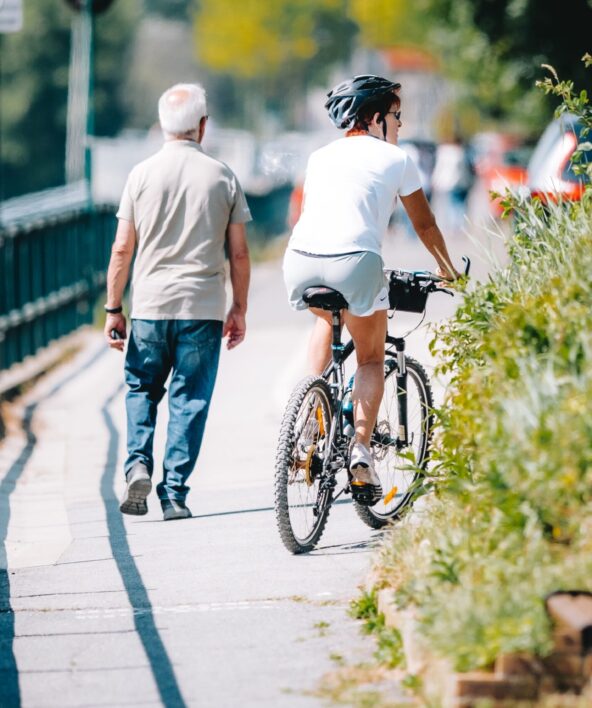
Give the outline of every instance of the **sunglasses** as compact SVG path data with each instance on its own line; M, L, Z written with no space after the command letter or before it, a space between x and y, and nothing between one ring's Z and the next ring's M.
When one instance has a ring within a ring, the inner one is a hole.
M387 114L391 114L394 115L395 119L398 121L400 121L401 117L401 112L400 110L398 111L388 111Z

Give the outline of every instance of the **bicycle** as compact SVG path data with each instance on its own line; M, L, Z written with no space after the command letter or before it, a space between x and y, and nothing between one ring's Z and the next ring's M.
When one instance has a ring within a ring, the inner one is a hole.
M296 554L313 550L324 532L331 506L343 494L351 493L350 477L336 494L338 472L349 469L349 453L354 434L353 418L348 409L350 386L344 387L344 364L354 350L353 341L341 342L341 310L347 308L347 303L339 291L320 286L308 288L302 296L307 305L332 312L332 359L321 376L308 376L297 385L290 396L281 424L275 463L275 514L281 540L289 551ZM433 420L433 402L430 382L422 364L405 354L405 337L394 337L387 332L385 343L385 390L371 441L371 449L384 495L373 507L354 501L355 510L363 522L373 529L379 529L401 517L417 496L428 462ZM453 293L440 285L446 280L428 271L389 270L389 309L424 314L428 296L433 292ZM466 276L470 268L470 259L463 257Z

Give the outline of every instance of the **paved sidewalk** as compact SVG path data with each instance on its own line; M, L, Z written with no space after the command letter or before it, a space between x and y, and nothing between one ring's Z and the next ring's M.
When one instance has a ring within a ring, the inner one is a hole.
M291 557L279 543L272 506L273 455L284 393L301 374L307 318L284 310L278 267L258 270L253 295L254 304L270 302L267 318L253 309L249 338L239 350L224 353L202 457L195 474L189 502L196 517L183 522L163 523L157 499L151 494L149 515L137 518L121 516L117 500L123 487L124 421L121 354L106 350L98 333L90 333L80 355L42 380L20 403L21 429L13 427L0 449L0 537L3 541L0 576L0 706L111 706L128 705L205 706L319 706L322 701L313 695L323 674L334 668L331 653L356 661L369 658L374 646L347 615L347 606L368 571L370 549L377 537L358 520L350 505L336 506L320 549L307 557ZM161 450L167 408L163 406L156 447Z
M371 657L374 640L360 636L358 624L349 618L346 608L368 573L372 548L381 536L363 525L349 504L335 505L319 548L308 556L292 557L279 542L272 506L274 453L281 413L291 387L305 371L305 349L312 316L288 310L278 263L258 267L254 274L247 340L237 350L223 354L202 453L193 477L189 503L194 519L163 524L156 496L151 494L147 517L123 517L117 503L123 487L122 462L125 455L122 356L105 348L99 333L89 332L78 356L43 379L19 403L20 427L14 419L0 450L0 706L52 707L137 705L302 708L324 705L314 693L323 674L335 667L330 655L343 655L351 664ZM430 267L431 260L417 243L399 239L387 246L387 266ZM453 299L440 296L428 310L428 320L448 315L455 307ZM424 330L410 337L410 353L429 364ZM160 468L167 409L163 401L156 439L156 470ZM466 243L459 239L453 248L464 253Z

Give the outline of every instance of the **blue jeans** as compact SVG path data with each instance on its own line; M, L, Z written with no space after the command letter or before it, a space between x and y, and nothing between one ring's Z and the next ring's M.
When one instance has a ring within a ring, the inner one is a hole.
M153 444L158 404L166 391L164 385L171 370L169 398L169 419L163 468L163 480L157 487L158 498L184 501L189 490L186 482L194 467L199 453L217 372L222 334L222 322L215 320L147 320L133 319L125 363L125 379L129 390L126 397L128 446L128 457L124 467L126 475L136 462L144 463L151 477L153 472Z

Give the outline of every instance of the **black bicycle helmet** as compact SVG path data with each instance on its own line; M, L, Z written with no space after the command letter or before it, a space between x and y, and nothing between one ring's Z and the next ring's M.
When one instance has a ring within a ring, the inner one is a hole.
M325 106L333 123L340 129L348 128L353 126L360 110L368 101L378 96L393 92L401 87L401 83L395 83L381 77L373 75L358 75L339 84L330 91Z

